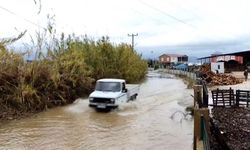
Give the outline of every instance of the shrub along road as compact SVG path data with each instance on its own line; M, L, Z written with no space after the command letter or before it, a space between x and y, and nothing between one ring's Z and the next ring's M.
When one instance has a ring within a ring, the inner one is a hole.
M144 79L147 71L147 64L136 51L132 50L131 46L125 44L113 45L106 36L97 41L93 41L86 37L82 38L69 38L56 43L60 44L52 49L47 49L46 55L42 54L37 58L31 62L25 62L22 54L15 53L7 49L5 43L0 43L0 120L9 120L19 118L36 112L40 112L52 107L64 105L72 103L74 100L87 94L93 89L96 80L102 78L120 78L124 79L129 83L134 83L139 82Z

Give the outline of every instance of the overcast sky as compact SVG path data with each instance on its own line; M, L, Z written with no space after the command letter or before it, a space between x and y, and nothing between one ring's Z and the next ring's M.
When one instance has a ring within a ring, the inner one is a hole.
M63 32L67 34L75 33L77 35L82 35L86 34L91 37L98 38L104 35L109 36L112 42L118 43L122 42L131 43L131 38L127 34L138 33L135 39L135 49L145 56L151 55L156 57L162 53L170 53L185 54L193 56L205 56L215 52L230 52L241 51L250 49L250 0L41 0L41 11L38 15L39 5L35 5L35 0L0 0L0 15L1 19L0 32L0 38L16 36L20 31L28 30L27 34L22 40L27 42L34 32L46 26L46 18L47 14L55 15L57 34Z

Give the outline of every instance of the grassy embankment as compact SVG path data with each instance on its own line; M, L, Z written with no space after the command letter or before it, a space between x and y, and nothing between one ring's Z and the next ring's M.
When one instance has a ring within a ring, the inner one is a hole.
M185 75L175 75L180 78L181 78L186 85L187 85L187 89L192 89L196 81L190 78ZM193 116L194 110L193 106L187 106L185 110L187 110L185 111Z
M182 79L185 84L186 84L188 89L194 88L193 87L195 83L195 80L192 79L184 75L175 75L178 77Z
M23 55L15 53L8 49L4 43L0 43L0 120L5 120L19 118L32 113L40 112L53 107L72 103L74 100L87 94L93 89L95 81L101 78L121 78L125 79L130 83L134 83L143 79L147 70L147 64L129 45L125 44L114 45L105 37L97 41L91 40L86 37L82 38L71 38L60 44L55 48L53 50L49 49L46 54L35 61L28 63L23 60Z

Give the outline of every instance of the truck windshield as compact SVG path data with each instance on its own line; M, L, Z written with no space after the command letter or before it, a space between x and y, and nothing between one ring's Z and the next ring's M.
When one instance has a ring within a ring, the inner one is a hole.
M96 86L96 90L99 91L110 91L117 92L121 90L121 87L119 82L97 82Z

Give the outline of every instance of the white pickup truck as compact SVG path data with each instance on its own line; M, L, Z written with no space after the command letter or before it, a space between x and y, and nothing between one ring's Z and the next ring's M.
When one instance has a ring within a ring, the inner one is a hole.
M125 80L121 79L99 79L101 80L97 80L95 90L89 96L89 106L92 107L99 109L109 109L116 108L122 103L128 102L132 100L135 100L138 94L139 90L139 85L133 84L126 84Z

